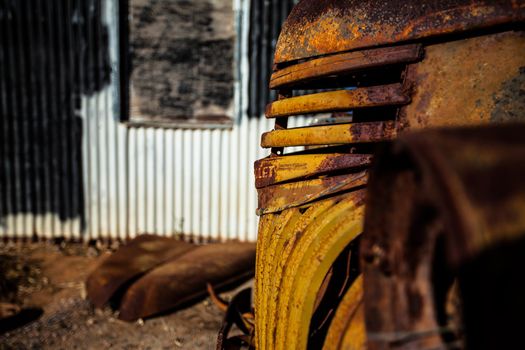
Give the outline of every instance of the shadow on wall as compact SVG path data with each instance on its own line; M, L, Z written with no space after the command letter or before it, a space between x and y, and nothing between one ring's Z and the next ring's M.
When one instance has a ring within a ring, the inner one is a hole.
M110 70L108 44L108 31L101 21L102 0L1 0L0 5L0 226L5 225L7 216L21 214L55 214L63 221L76 218L85 226L82 169L82 123L80 112L82 95L91 95L103 89L110 82Z

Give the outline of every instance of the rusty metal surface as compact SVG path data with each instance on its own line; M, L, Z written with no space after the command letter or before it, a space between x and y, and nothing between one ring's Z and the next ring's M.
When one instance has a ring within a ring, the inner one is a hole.
M225 243L200 246L177 258L154 269L136 281L125 293L121 301L119 318L128 321L151 316L167 311L206 294L207 282L217 288L229 284L241 281L252 276L255 262L255 244L249 243Z
M367 181L367 171L362 171L357 173L328 177L324 177L317 179L299 181L286 184L269 186L258 189L258 205L257 214L260 215L274 212L278 212L286 209L299 206L320 198L340 192L358 188L364 186Z
M361 88L350 90L339 90L306 95L279 100L269 104L266 109L266 118L274 118L313 113L342 111L370 107L375 107L389 105L400 105L409 103L410 99L403 90L401 84L391 84L387 85Z
M525 32L508 31L496 34L431 45L425 47L425 60L410 66L407 79L413 86L412 103L403 108L399 121L399 129L416 129L439 126L456 126L525 120L525 99L522 94L525 89Z
M382 122L356 123L309 127L270 131L263 134L261 140L261 146L265 148L276 147L304 146L323 145L330 145L356 143L373 142L388 140L394 138L396 133L395 122L388 121Z
M288 155L281 157L269 157L256 161L254 165L255 173L255 184L257 189L287 181L307 178L333 172L351 169L366 167L370 165L372 156L367 154L353 154L332 153L328 154L312 154Z
M418 44L411 44L394 47L379 48L354 52L338 54L333 56L323 57L303 62L283 68L274 72L271 77L270 84L271 89L296 87L296 85L332 75L347 74L357 71L396 64L412 62L419 60L422 55L422 47Z
M521 1L407 1L302 0L287 21L278 42L270 88L278 89L278 100L267 106L267 117L276 118L275 130L262 134L261 146L272 149L271 156L256 163L256 185L258 189L260 222L257 253L256 292L256 342L259 349L305 349L315 338L306 331L306 324L318 322L312 315L309 302L317 309L319 293L326 294L327 270L311 267L304 251L298 245L329 248L324 223L342 220L358 208L335 212L327 194L338 197L355 188L356 170L348 153L349 165L325 166L324 159L344 157L328 149L311 147L301 158L286 154L285 147L308 146L374 144L392 139L406 131L433 126L472 125L506 121L525 120L525 42L521 22L525 21L525 4ZM372 349L387 349L386 345L401 349L424 349L443 346L444 341L457 340L462 331L443 320L450 316L457 320L459 311L436 313L430 295L442 301L451 299L449 276L445 270L437 290L423 280L435 272L427 268L412 270L416 260L424 266L437 264L433 250L441 243L418 241L418 235L407 242L392 236L386 248L368 247L367 260L384 278L367 306L354 304L352 315L340 310L324 344L326 348L365 348L365 314L375 316L375 323L368 335ZM382 202L384 193L376 193L373 198L381 204L382 215L373 224L386 230L410 229L402 219L408 217L417 219L412 228L429 219L429 225L420 227L424 237L437 237L442 227L427 217L426 201L410 207L404 203ZM289 116L318 114L324 112L335 112L327 125L287 129ZM392 267L373 260L383 258L385 248L396 251L395 262L400 264L406 258L411 267L392 278ZM460 254L467 259L473 256L458 240L461 236L451 239L452 248L444 255L451 269L461 263L454 260L454 254ZM417 196L426 191L394 185L389 189L404 197ZM421 251L394 250L406 243L416 245ZM302 89L331 91L296 97ZM338 111L350 112L351 118L343 122ZM367 177L360 177L357 189L366 186ZM386 294L397 299L388 302L378 297ZM314 237L308 244L302 243L305 235ZM437 139L429 138L426 145L430 148ZM308 278L316 280L312 285L300 280ZM402 170L414 164L399 163ZM391 287L399 276L399 288ZM476 151L489 154L486 146ZM349 86L359 87L354 90L341 91ZM460 160L462 152L452 155ZM440 36L438 40L425 39Z
M404 136L386 148L377 156L368 189L365 231L361 246L362 265L364 274L366 323L369 349L415 349L440 348L465 331L468 347L474 349L512 348L512 342L520 341L519 323L525 309L522 299L525 287L521 272L525 246L525 124L504 125L427 131ZM462 297L465 323L460 328L450 324L445 304L454 279L458 279ZM484 317L479 317L480 309L484 309Z
M182 255L195 248L195 245L174 239L150 235L142 235L129 242L103 261L88 278L86 282L87 298L98 308L103 307L117 291L121 287L131 280L143 274L162 263Z
M422 3L415 0L406 1L354 0L302 0L292 11L284 25L276 47L275 64L340 52L391 44L490 27L525 20L525 5L524 1L506 0L477 0L473 1L461 0L427 0Z

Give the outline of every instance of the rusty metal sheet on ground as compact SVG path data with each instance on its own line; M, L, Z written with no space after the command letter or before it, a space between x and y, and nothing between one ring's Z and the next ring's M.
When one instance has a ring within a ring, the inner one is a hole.
M117 290L131 280L164 262L175 258L195 248L196 246L185 242L169 238L152 235L141 235L134 239L107 258L102 263L88 278L86 282L87 296L90 301L97 307L101 307L108 302Z
M155 315L167 311L206 294L207 283L212 284L215 288L247 279L253 275L255 263L255 244L249 243L225 243L200 246L184 255L160 266L151 271L136 281L126 292L121 302L119 318L126 321L130 321Z

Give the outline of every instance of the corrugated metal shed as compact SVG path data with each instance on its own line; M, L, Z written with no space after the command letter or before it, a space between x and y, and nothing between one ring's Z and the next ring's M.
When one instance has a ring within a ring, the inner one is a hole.
M111 82L95 92L82 95L80 105L82 124L81 135L71 134L72 128L64 127L64 134L74 138L82 137L81 175L76 177L73 170L63 172L56 190L46 189L48 182L34 180L22 165L10 167L4 164L2 173L5 189L0 202L0 235L7 237L64 237L70 239L125 239L144 233L190 237L197 240L215 240L236 239L254 241L257 233L256 198L253 175L253 162L266 154L259 146L259 135L272 128L273 123L262 117L248 117L249 59L249 41L250 1L234 0L238 38L236 58L235 109L236 120L232 129L170 129L130 127L120 122L118 74L118 6L116 0L101 0L99 8L108 32L110 50L108 55L111 66ZM61 152L71 168L75 168L75 148L64 145L51 151ZM45 179L53 178L61 164L48 164L41 169ZM7 134L28 126L15 120L12 124L1 123L3 132ZM23 204L32 200L31 189L35 189L33 195L43 193L45 198L34 203ZM48 133L44 141L53 143L53 138L61 135L42 129ZM8 143L3 142L4 151L14 152ZM306 120L297 117L295 123L302 126ZM8 55L6 42L2 42L4 56ZM40 150L35 146L31 151L37 157ZM44 203L39 210L33 210L39 203ZM73 183L80 179L81 186ZM2 101L6 101L8 96L2 96ZM95 64L100 55L93 58ZM70 215L60 215L64 211Z

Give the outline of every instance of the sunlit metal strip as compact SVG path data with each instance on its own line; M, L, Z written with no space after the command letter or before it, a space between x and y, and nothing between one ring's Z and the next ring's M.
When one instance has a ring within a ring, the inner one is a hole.
M311 127L297 128L282 130L276 130L262 134L261 146L265 148L299 146L324 145L343 144L351 143L374 142L392 139L396 133L395 122L391 121L383 122L357 123Z
M366 185L368 177L367 170L353 174L347 174L343 175L303 181L265 187L258 190L258 202L259 206L257 211L259 215L273 212L277 212L304 204L328 195L357 188Z
M351 90L340 90L306 95L289 98L276 101L268 105L266 109L266 118L273 118L297 115L323 112L343 111L352 109L390 105L400 105L409 103L410 99L404 92L401 84L391 84L389 85L376 86Z
M328 172L367 166L371 163L372 155L362 154L304 154L302 155L291 155L283 157L270 157L264 158L255 162L255 183L257 188L260 188L282 182L295 179L322 174Z
M337 74L346 74L351 72L394 64L414 62L422 57L422 47L418 44L413 44L394 47L380 48L340 54L316 59L304 62L284 68L273 73L270 82L270 88L275 89L289 87L312 80Z

